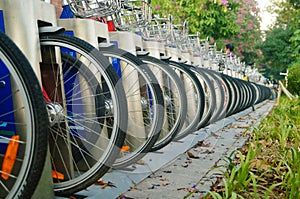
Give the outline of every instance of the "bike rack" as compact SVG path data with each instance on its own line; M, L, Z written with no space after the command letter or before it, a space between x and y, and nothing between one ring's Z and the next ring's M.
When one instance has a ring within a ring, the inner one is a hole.
M135 55L136 55L136 50L139 49L143 49L143 45L141 36L135 33L131 32L119 31L121 32L111 32L109 33L110 39L112 42L114 41L118 43L118 48L125 50Z
M40 82L41 80L40 64L42 60L39 42L39 38L38 21L42 21L56 26L56 19L54 6L43 2L38 0L30 1L9 0L5 0L0 2L0 10L3 10L5 29L6 34L11 38L22 51L25 55L32 66ZM47 198L51 199L54 198L53 184L51 170L50 153L48 148L48 153L42 175L38 185L32 198Z
M107 25L102 23L96 22L98 21L83 19L72 18L68 19L57 19L58 25L65 28L67 32L72 31L76 37L80 38L86 41L87 41L95 47L98 48L99 42L104 43L109 43L110 41L109 35L108 32Z
M93 20L73 18L74 19L56 19L54 6L38 0L27 1L13 0L4 0L0 2L0 11L3 10L5 28L6 32L10 37L18 46L23 52L33 67L38 79L41 81L40 63L42 62L42 58L40 49L39 38L38 22L42 22L50 24L53 26L60 26L65 28L67 32L72 32L75 36L84 40L96 47L114 44L119 48L136 55L140 52L148 52L150 56L168 59L175 61L187 62L189 64L198 64L207 68L212 67L217 67L217 65L212 64L209 58L201 60L201 55L194 56L188 51L182 51L178 48L170 46L164 46L163 42L153 41L144 41L141 36L136 33L123 31L117 32L108 32L108 28L106 24ZM164 156L169 158L158 160L152 163L152 158L156 157L154 153L149 153L144 159L146 163L141 166L137 166L134 170L141 175L134 176L137 180L145 177L153 171L158 169L157 166L166 164L170 157L175 158L180 147L184 148L191 147L179 142L171 144L166 148L159 151L159 153L163 153ZM50 153L48 149L48 153L40 182L32 198L54 198L53 184L51 170ZM208 128L204 128L184 139L190 143L190 138L194 141L205 138L209 133ZM219 128L229 121L236 119L235 115L230 118L226 118L222 121L210 126ZM235 71L226 68L222 73L229 74L233 77L241 78L241 75ZM129 119L129 131L135 128L134 121ZM116 171L123 175L127 176L130 171ZM140 134L135 136L141 136L145 133L138 131L130 131ZM196 104L193 99L189 99L189 102L192 106ZM137 109L142 109L136 104L129 104ZM121 182L126 186L130 181L126 179L128 182ZM138 77L136 76L131 81L137 81ZM251 110L247 109L245 112L240 114L248 113ZM141 115L136 115L136 118L141 118ZM109 173L105 178L114 174ZM204 43L208 47L208 40ZM105 190L104 195L109 191ZM158 81L163 78L158 77ZM170 152L173 155L169 156ZM135 99L139 101L142 99ZM185 82L185 86L188 86ZM126 88L126 84L123 86Z

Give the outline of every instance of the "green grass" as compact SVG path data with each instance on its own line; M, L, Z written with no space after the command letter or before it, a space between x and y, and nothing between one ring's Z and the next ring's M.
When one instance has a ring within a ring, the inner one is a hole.
M251 198L255 199L266 198L291 199L296 199L300 198L300 150L299 146L300 120L300 100L290 100L284 97L281 97L279 105L273 108L271 112L252 133L248 142L242 149L236 151L226 158L227 162L221 189L209 192L205 198L212 198L216 199L227 198Z

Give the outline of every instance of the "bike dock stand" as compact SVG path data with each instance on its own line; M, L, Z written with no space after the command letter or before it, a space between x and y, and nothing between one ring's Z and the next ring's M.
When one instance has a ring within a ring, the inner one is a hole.
M161 55L164 55L165 53L165 48L163 43L162 42L152 41L143 41L143 45L145 50L150 53L149 54L149 55L156 58L160 59Z
M34 70L39 80L41 81L40 64L41 60L41 56L39 40L38 21L45 21L55 26L56 24L56 19L54 6L38 0L23 1L17 0L4 0L0 2L0 9L3 13L5 32L16 44L21 50L24 54L30 63ZM49 148L46 160L42 175L34 194L32 198L41 198L50 199L54 198L53 183L52 178L50 156Z
M107 25L93 20L74 18L72 18L68 19L57 19L58 25L65 28L67 32L71 32L71 34L77 37L86 41L92 45L96 48L98 48L99 43L108 43L109 41L109 35Z
M113 32L109 33L111 43L117 44L117 47L130 53L134 55L137 55L137 51L143 51L142 37L139 35L133 32L117 31ZM135 102L142 102L141 96L138 89L137 90L136 95L132 97L132 101L128 103L128 107L133 110L136 110L134 114L132 111L131 117L128 118L128 128L127 130L128 134L132 135L132 137L138 137L143 138L146 134L144 128L136 125L138 123L135 121L143 121L142 108L141 104ZM128 81L134 82L138 82L135 85L137 88L141 86L139 81L139 77L137 73L133 73ZM123 84L125 91L131 89L130 87L131 83L129 83L123 82ZM136 142L133 138L130 142ZM139 130L138 131L135 129L139 128ZM134 69L130 69L128 70L132 70Z
M110 39L111 41L116 42L118 43L118 47L135 55L138 54L136 53L137 49L142 50L143 48L142 37L139 35L133 32L117 31L115 32L111 32L109 33Z

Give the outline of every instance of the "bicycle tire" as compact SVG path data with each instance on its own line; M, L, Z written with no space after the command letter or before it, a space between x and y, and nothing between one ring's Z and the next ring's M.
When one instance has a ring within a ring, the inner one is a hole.
M8 130L4 127L10 127L14 126L15 130L14 135L20 137L16 158L11 173L7 173L8 179L3 179L3 170L1 170L0 183L0 198L31 198L38 183L44 167L45 158L47 153L47 141L48 135L47 131L48 121L48 116L46 110L44 101L39 82L31 66L23 54L13 42L5 34L0 31L0 73L1 91L2 97L0 97L0 136L2 144L4 140L9 141L10 136L4 136L2 133ZM7 102L11 100L13 104L13 108L8 112ZM0 165L4 166L4 154L0 156ZM10 94L3 96L6 91L2 89L9 89ZM1 145L1 149L7 148L9 145ZM9 85L11 82L11 88Z
M202 68L191 67L191 69L195 74L198 78L201 83L203 90L205 94L205 103L204 112L202 117L196 128L198 130L208 125L209 122L214 110L216 101L215 91L213 85L213 84L209 78L203 70L200 69Z
M213 72L216 78L220 83L221 88L222 92L224 95L224 101L221 101L221 110L219 114L218 120L224 119L225 118L227 114L227 110L230 104L230 99L231 95L230 90L224 79L222 78L222 74L216 71L210 71Z
M159 138L155 144L152 150L158 150L162 148L172 141L177 135L179 133L183 130L183 126L187 119L187 98L182 81L171 67L163 61L151 56L138 56L142 61L146 63L155 75L159 80L159 85L161 86L162 92L164 96L165 102L165 123ZM188 127L184 128L188 131Z
M201 69L208 75L214 86L214 88L216 95L216 104L215 102L216 107L215 108L212 116L210 119L209 124L215 123L217 121L222 118L224 118L224 114L220 114L224 111L225 93L225 92L222 86L222 83L219 78L219 74L217 74L213 71L209 69L203 68Z
M191 66L173 61L168 62L171 67L179 76L183 81L184 82L185 90L186 93L190 103L188 103L187 112L187 116L186 120L185 129L180 131L174 140L179 140L183 138L196 130L197 126L200 121L204 111L205 101L204 92L201 84L197 77L190 69Z
M226 117L231 116L234 111L233 106L234 108L234 106L238 101L237 91L234 86L234 81L233 83L232 77L228 76L229 75L222 74L222 77L228 89L230 94L229 101L229 105L227 107L226 113Z
M124 50L112 47L99 47L101 53L102 53L113 62L118 61L117 67L120 69L120 74L122 81L126 85L125 87L130 89L125 89L128 106L133 108L128 110L129 115L128 116L133 122L129 123L135 128L128 129L126 133L127 138L124 145L130 146L130 150L126 151L123 155L116 160L113 166L115 168L123 168L135 163L149 152L158 139L163 128L163 121L161 117L164 113L164 101L161 88L158 81L152 72L148 67L148 65L142 62L139 58ZM146 131L142 135L137 133L137 128L142 130L139 132ZM139 110L143 111L136 116ZM144 115L139 119L138 115ZM140 104L138 100L142 100ZM141 105L141 109L137 108Z
M88 43L78 38L63 34L41 34L40 39L42 54L45 54L43 62L49 61L49 70L42 73L43 77L43 85L50 95L49 98L57 104L61 105L63 109L58 116L59 121L54 125L50 129L51 140L50 145L52 168L55 172L64 174L62 179L58 178L54 179L54 190L56 195L67 196L86 188L91 185L104 175L112 166L118 156L123 145L127 128L127 105L124 90L118 76L109 62L98 50ZM99 105L95 105L95 100L94 91L90 86L89 79L85 79L85 71L93 72L92 80L98 80L97 86L102 86L104 99L108 99L105 109L109 111L110 115L105 116L105 124L99 124L97 110ZM53 62L56 50L65 51L80 61L80 69L76 63L55 67L57 62ZM76 80L68 82L80 90L72 90L71 97L67 97L61 88L66 88L65 84L71 79L72 76ZM81 151L82 159L77 163L78 157L74 157L70 145ZM95 137L90 134L95 134L99 136L97 142L88 140ZM50 85L47 85L47 76L52 76L53 80ZM83 151L87 148L80 147L84 142L89 150ZM76 143L76 139L81 139L81 144ZM79 124L76 126L70 128L70 124ZM72 112L67 107L73 107ZM94 131L94 125L99 125ZM67 79L59 76L63 74ZM40 69L44 70L45 64ZM56 97L57 92L61 97ZM71 73L70 78L66 75ZM70 137L75 138L70 141ZM62 69L66 66L66 70ZM81 102L75 100L83 100ZM59 131L55 131L58 127Z

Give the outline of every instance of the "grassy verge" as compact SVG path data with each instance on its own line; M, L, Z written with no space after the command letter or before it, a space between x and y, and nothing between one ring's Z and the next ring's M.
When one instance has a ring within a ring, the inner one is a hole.
M226 169L223 180L220 184L213 185L210 193L204 198L263 198L294 199L300 198L300 150L299 146L300 128L300 100L290 100L282 96L279 105L273 108L270 114L261 123L258 128L253 131L248 142L243 148L239 149L229 157L226 157L227 162Z

